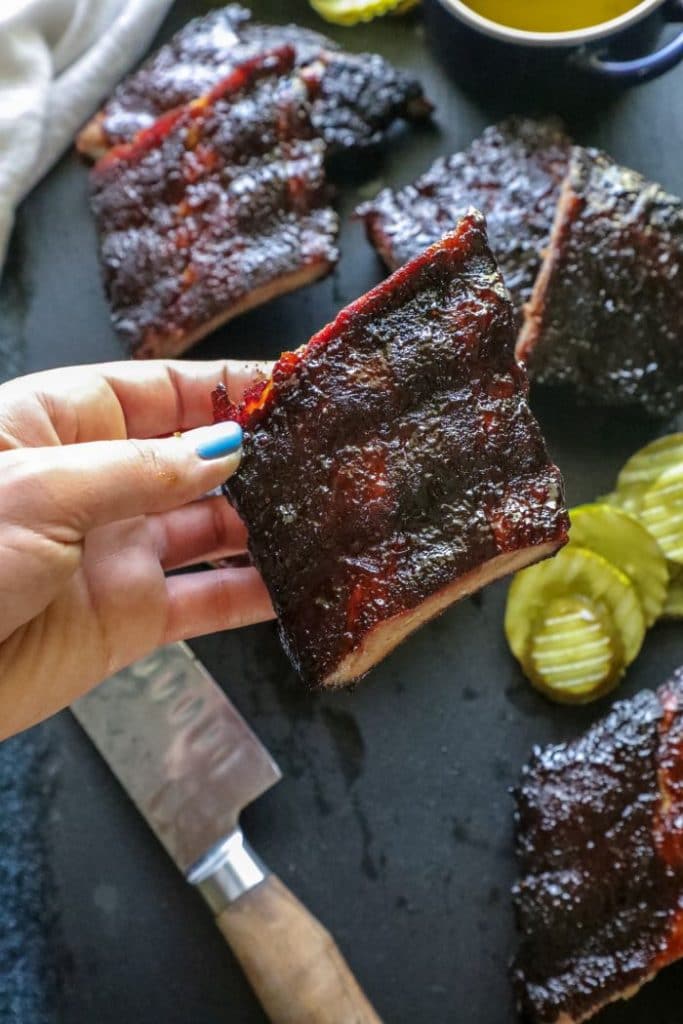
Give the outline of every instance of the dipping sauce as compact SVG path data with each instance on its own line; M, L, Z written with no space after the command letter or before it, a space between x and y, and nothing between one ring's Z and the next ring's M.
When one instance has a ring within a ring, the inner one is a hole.
M472 10L498 24L522 30L537 32L554 32L569 31L598 25L613 19L638 6L631 0L555 0L472 0L467 4Z

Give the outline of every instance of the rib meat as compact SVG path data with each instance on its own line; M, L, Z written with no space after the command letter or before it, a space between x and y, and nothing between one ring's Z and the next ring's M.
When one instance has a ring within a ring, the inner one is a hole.
M113 149L91 171L92 204L99 228L104 279L116 329L137 356L175 355L224 321L275 296L301 286L327 273L336 261L337 216L328 204L324 175L324 144L312 135L305 83L288 75L295 57L290 46L245 63L202 99L166 115L131 144Z
M327 144L329 153L377 144L391 123L399 118L414 120L426 117L431 110L418 81L375 54L348 54L322 34L296 25L267 25L251 22L251 12L235 3L192 20L133 74L123 81L101 111L83 128L76 143L80 151L95 160L111 146L131 141L138 132L150 126L159 116L208 92L242 63L286 44L294 48L297 67L319 63L309 72L320 80L312 101L311 118L315 128Z
M425 621L492 580L551 554L566 541L567 523L559 472L549 459L540 431L527 405L526 375L515 361L512 307L489 249L482 215L471 210L451 233L348 308L298 352L283 354L268 382L257 387L238 410L230 405L224 392L215 394L216 419L238 418L246 431L240 471L225 488L248 527L252 557L265 579L278 614L282 641L300 675L312 686L336 687L355 681Z
M616 406L640 406L654 416L670 415L683 408L683 350L681 328L683 320L683 203L633 171L618 165L601 152L574 148L570 169L561 194L548 254L535 286L517 348L518 357L526 363L533 378L541 383L570 385L589 401Z
M517 798L518 850L524 877L515 890L516 914L523 941L512 970L520 1009L538 1024L580 1024L611 1001L628 998L665 966L683 956L683 668L655 694L649 691L615 705L610 715L575 742L537 750L524 770Z
M398 190L385 189L373 200L362 205L356 213L364 219L369 239L390 269L395 269L451 229L470 203L478 207L486 214L490 243L519 314L523 303L528 300L541 262L541 253L548 241L562 181L567 170L570 142L556 122L512 119L499 125L490 127L463 152L437 159L430 169L413 183Z
M233 54L239 39L239 33L250 19L250 12L237 4L230 4L189 22L137 70L122 81L101 110L82 130L77 139L77 149L95 161L111 147L132 141L136 134L151 125L164 113L210 91L240 63L240 56L235 59Z
M341 51L325 51L320 54L317 64L302 73L317 75L319 84L313 95L311 110L311 118L316 130L326 142L329 156L333 158L339 154L372 148L381 143L391 125L401 119L413 122L424 120L432 113L432 104L426 98L419 82L378 55L371 53L354 54Z

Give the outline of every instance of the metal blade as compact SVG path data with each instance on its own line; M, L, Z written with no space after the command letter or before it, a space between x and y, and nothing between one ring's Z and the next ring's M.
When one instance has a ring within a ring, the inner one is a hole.
M73 713L173 859L184 873L236 827L241 810L282 778L277 764L187 645L177 643L161 649L109 679L72 705Z

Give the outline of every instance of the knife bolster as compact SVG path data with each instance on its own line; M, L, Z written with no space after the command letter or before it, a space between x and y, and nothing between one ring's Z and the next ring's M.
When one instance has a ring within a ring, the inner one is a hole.
M239 826L202 859L190 869L187 878L199 891L216 917L228 906L249 890L263 882L269 872L246 841Z

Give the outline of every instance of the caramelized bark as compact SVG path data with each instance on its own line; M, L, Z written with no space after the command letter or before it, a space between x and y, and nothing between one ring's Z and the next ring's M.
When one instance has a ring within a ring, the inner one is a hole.
M312 137L305 84L287 77L295 59L291 48L286 47L239 67L208 96L165 116L128 146L114 148L92 169L92 206L98 223L104 279L115 327L137 356L178 354L209 330L245 309L325 274L336 261L337 214L327 205L322 142Z
M225 488L249 528L251 556L263 575L279 615L282 642L301 676L312 686L341 685L357 679L423 621L489 580L553 552L567 540L560 474L548 459L542 436L526 402L527 379L513 357L513 311L487 244L482 215L471 210L457 229L341 313L303 348L280 358L269 380L254 386L239 409L231 406L224 391L215 394L216 419L238 418L246 431L240 471Z
M531 1020L548 1024L584 1021L609 1002L630 996L665 965L683 956L683 669L665 687L616 704L608 716L577 741L536 751L524 770L517 798L518 851L524 876L514 892L522 943L512 971L520 1008Z
M546 384L571 385L583 398L603 405L640 406L653 416L669 416L683 407L683 350L680 339L683 316L683 203L635 172L618 165L601 152L576 148L573 152L570 170L562 191L548 254L528 307L517 350L518 357L527 364L533 379Z
M512 119L499 125L490 127L463 152L440 158L414 183L398 190L385 189L373 200L362 205L357 212L364 219L369 239L390 269L395 269L450 230L471 203L478 207L486 214L490 244L520 316L523 303L528 300L541 262L541 252L548 242L561 184L567 169L570 142L556 123Z
M383 139L390 126L397 120L419 121L429 117L433 108L431 102L427 100L419 82L378 55L370 53L353 54L328 50L320 55L319 86L312 99L311 118L316 130L325 141L332 157L340 153L377 146Z
M88 123L77 138L77 147L84 154L95 160L113 146L132 141L136 134L149 127L163 114L207 93L234 70L246 58L255 54L234 53L242 31L252 16L247 9L237 4L230 4L190 21L136 70L122 81L96 117Z
M324 139L330 152L377 144L390 124L398 118L417 119L427 116L432 106L425 100L420 83L375 54L346 54L323 34L295 25L267 25L251 22L251 13L235 3L192 20L137 70L123 81L96 117L84 127L76 142L80 151L95 160L111 147L131 140L163 114L210 91L241 64L286 44L295 50L295 65L302 68L320 59L321 82L312 103L311 118L317 133Z

